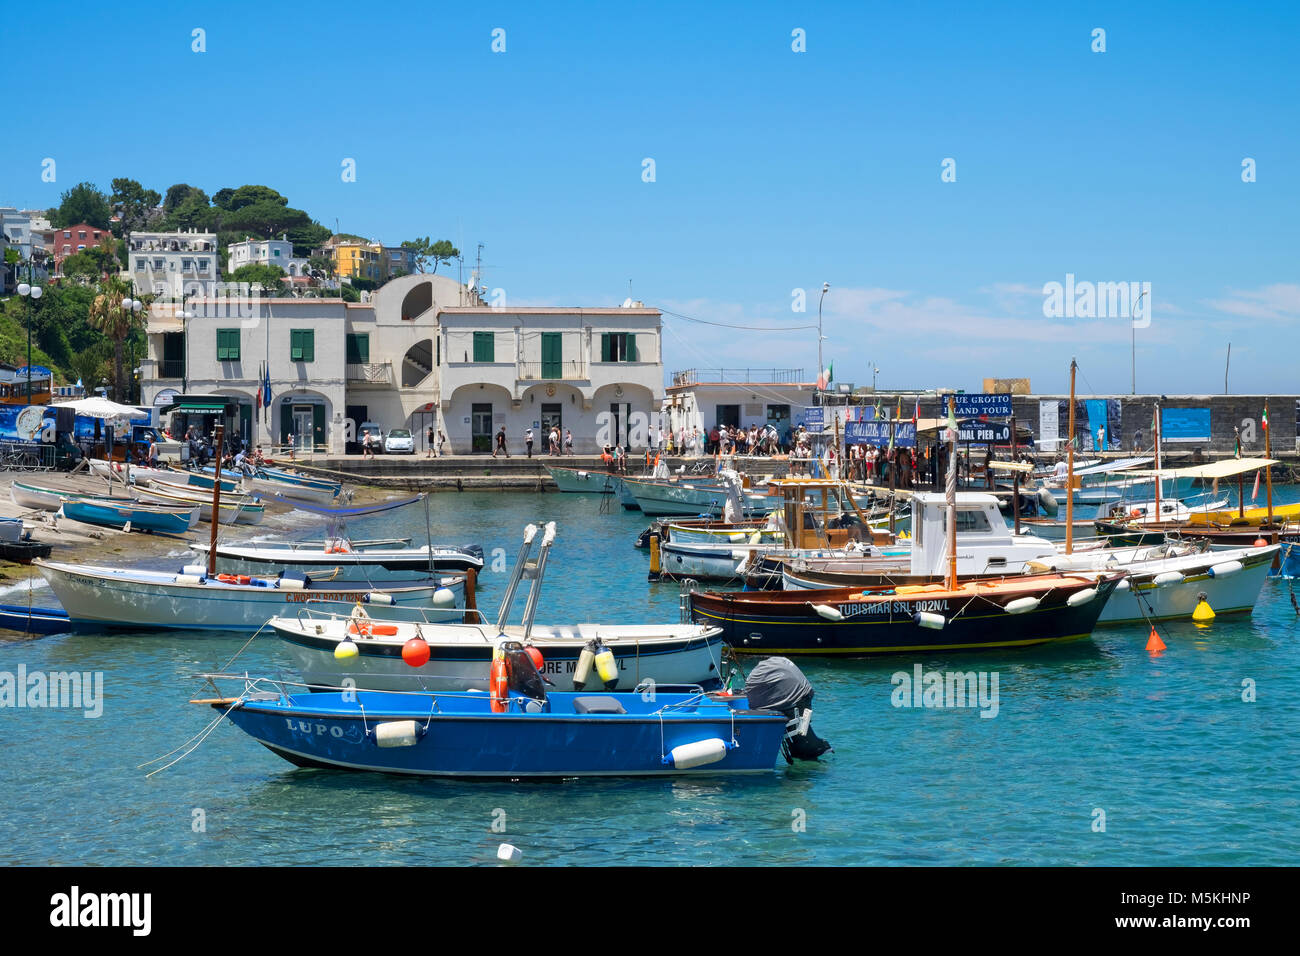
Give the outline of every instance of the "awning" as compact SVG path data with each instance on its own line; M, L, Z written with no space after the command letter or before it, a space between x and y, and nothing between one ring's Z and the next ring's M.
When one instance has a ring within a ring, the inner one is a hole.
M180 396L167 404L158 407L159 414L174 412L189 414L202 414L225 415L227 406L232 403L209 397L199 397L189 398Z
M1197 466L1131 471L1126 474L1133 475L1159 475L1163 478L1221 479L1262 469L1281 463L1277 460L1265 458L1246 458L1240 459L1232 458Z

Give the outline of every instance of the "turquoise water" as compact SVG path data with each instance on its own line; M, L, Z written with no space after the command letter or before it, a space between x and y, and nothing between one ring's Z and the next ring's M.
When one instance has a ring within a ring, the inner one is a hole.
M0 644L0 671L102 670L105 707L97 720L69 710L0 710L5 765L0 780L0 864L488 864L503 840L521 847L524 864L1101 864L1105 865L1294 864L1300 849L1300 631L1285 580L1269 579L1253 616L1164 627L1168 652L1150 657L1143 628L1099 628L1093 640L1047 649L801 665L816 688L814 726L837 750L820 764L779 767L764 777L511 784L427 781L293 768L226 724L180 764L148 780L137 766L179 746L210 722L212 710L186 703L200 688L188 675L220 666L241 648L244 639L182 634L48 637ZM677 620L677 587L646 584L647 555L631 546L646 519L621 511L600 515L597 499L573 495L476 493L433 496L434 536L446 542L479 542L513 560L525 521L548 518L560 525L538 619L547 622ZM895 708L891 675L919 663L927 670L983 670L999 674L999 710L991 720L974 709ZM423 535L422 508L355 523L356 536ZM238 658L237 669L258 673L288 668L288 658L271 639L257 640ZM481 606L494 613L506 575L484 574ZM1278 501L1300 500L1296 487L1279 488ZM1242 701L1244 680L1254 681L1257 700Z

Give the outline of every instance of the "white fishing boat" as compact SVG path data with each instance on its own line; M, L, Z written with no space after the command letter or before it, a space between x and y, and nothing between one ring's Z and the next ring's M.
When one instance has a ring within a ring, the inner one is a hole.
M608 472L576 469L548 465L547 468L559 491L567 493L581 493L610 494L614 492L612 477Z
M114 481L138 484L143 484L156 478L161 478L172 481L183 482L187 473L183 470L131 465L123 462L94 459L86 459L90 472L97 477Z
M465 613L454 608L464 603L465 585L462 576L449 576L377 590L370 582L312 581L309 576L241 577L233 575L209 576L202 565L184 567L179 573L136 568L111 568L36 559L34 562L67 612L73 629L87 630L113 628L253 631L273 616L315 601L341 602L421 607L434 618L452 619Z
M720 682L724 646L717 627L685 623L620 625L591 623L551 626L533 624L555 526L553 522L546 526L536 560L529 560L538 528L529 524L495 623L477 613L473 624L396 620L390 609L373 607L345 615L310 607L270 620L269 625L288 646L306 683L330 687L349 686L366 689L413 691L489 690L490 664L502 641L517 641L540 649L545 661L542 673L562 690L602 687L606 690L631 690L649 679L659 685L681 684L715 686ZM519 585L525 579L530 581L522 625L507 624ZM427 646L428 658L413 665L404 660L404 649L411 640Z
M1203 599L1215 614L1252 612L1279 546L1273 545L1222 550L1204 550L1198 547L1168 543L1156 546L1097 550L1047 558L1034 562L1033 570L1090 571L1127 571L1130 577L1119 585L1099 618L1099 623L1129 623L1190 617Z
M726 489L716 482L702 481L655 481L623 478L622 482L644 513L650 516L691 516L702 515L721 516L727 497ZM781 505L781 497L745 492L743 514L748 515L765 514Z
M324 546L302 546L293 542L262 542L255 544L219 544L216 549L216 564L220 571L262 575L273 569L288 569L312 573L329 572L336 569L342 577L375 581L404 580L433 573L480 571L484 564L482 549L477 544L460 547L429 546L389 548L355 546L344 538L339 538ZM204 561L210 549L208 544L196 543L193 547Z
M148 487L135 492L135 499L140 502L178 506L193 506L199 508L199 520L211 522L213 508L211 495L176 494L166 490L166 483L151 481ZM221 524L239 523L253 525L260 524L264 516L264 507L249 497L236 497L230 501L223 496L219 504Z

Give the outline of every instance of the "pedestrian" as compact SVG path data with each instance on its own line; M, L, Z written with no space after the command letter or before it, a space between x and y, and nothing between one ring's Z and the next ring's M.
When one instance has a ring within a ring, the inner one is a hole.
M571 457L573 454L573 436L570 429L566 428L564 435L564 441L565 453Z
M445 436L441 430L439 430L437 436L437 453L438 457L442 457L444 455L444 451L446 440Z
M371 435L369 429L364 429L362 442L363 452L363 459L374 458L373 449L373 440Z
M427 458L431 458L434 456L435 444L435 429L431 424L427 429L426 434Z
M531 460L534 439L533 428L527 427L524 438L527 452L527 457Z
M496 445L492 454L493 459L497 457L498 452L502 452L507 459L510 457L506 446L506 431L503 424L499 429L496 435Z

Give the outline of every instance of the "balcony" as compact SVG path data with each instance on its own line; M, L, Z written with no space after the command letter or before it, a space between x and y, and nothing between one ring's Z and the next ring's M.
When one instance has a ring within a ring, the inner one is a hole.
M585 381L589 379L587 364L579 359L556 362L517 362L517 380L522 381Z
M702 383L767 384L796 384L806 381L803 369L785 368L754 368L722 369L691 369L673 373L673 386L688 386Z
M354 384L365 384L392 385L394 381L392 362L382 363L347 363L345 373L347 382Z
M185 361L182 359L163 359L157 361L158 377L164 379L181 379L185 377Z

